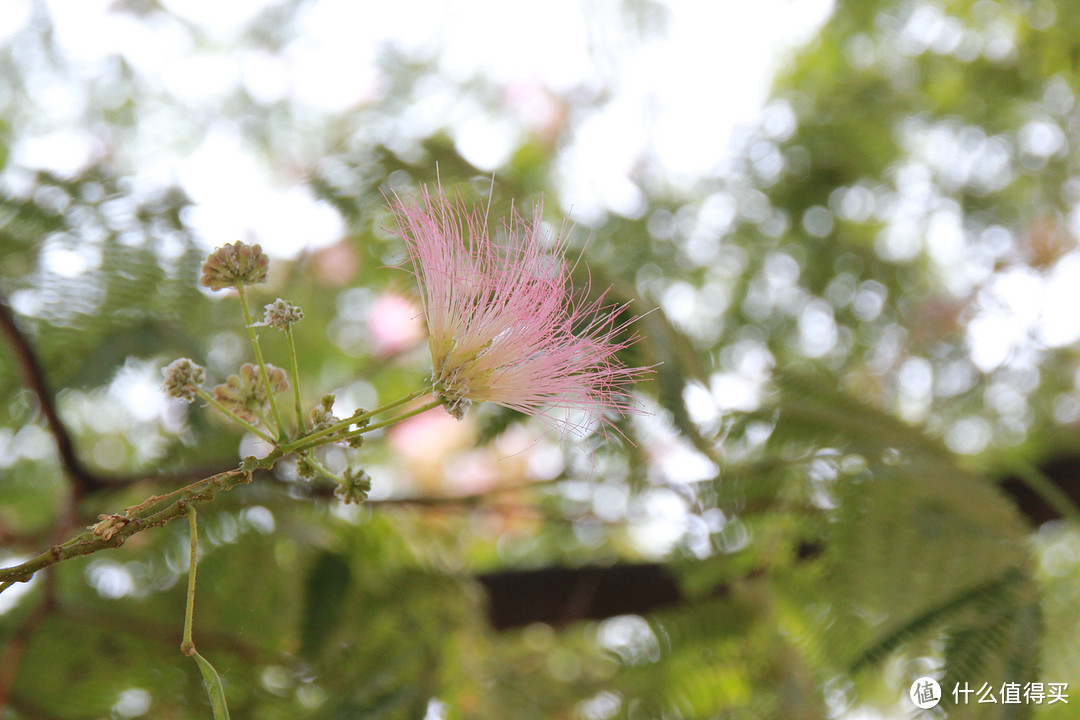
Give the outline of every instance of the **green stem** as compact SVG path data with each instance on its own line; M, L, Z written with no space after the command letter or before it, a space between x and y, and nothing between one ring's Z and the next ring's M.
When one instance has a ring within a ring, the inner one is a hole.
M239 298L245 321L245 325L252 345L262 381L267 395L279 442L285 440L284 429L278 409L274 392L270 382L257 333L254 327L243 284L238 281L235 286L238 292Z
M260 409L257 408L252 410L262 426L268 429L271 427L270 423L268 422L264 412Z
M201 388L196 388L196 393L204 400L210 404L216 409L258 437L269 443L274 444L274 440L268 435L243 419L222 404Z
M350 438L357 436L395 424L404 420L432 409L441 405L443 400L436 399L407 412L382 422L356 429L338 437L328 438L322 438L310 445L306 445L301 449L311 449L332 442L344 441Z
M313 453L306 456L306 460L320 473L327 478L339 484L341 483L341 478L333 473L332 471L316 459Z
M195 507L190 505L185 508L189 523L190 545L189 576L187 590L185 618L181 648L182 653L189 656L194 655L196 651L192 638L193 611L196 579L197 547L197 523Z
M305 430L299 380L298 362L294 339L291 327L287 327L285 331L287 340L289 354L291 361L292 382L294 393L295 408L297 416L297 435L302 434Z
M282 450L286 453L314 445L308 445L313 441L322 439L335 434L355 424L360 423L369 418L383 413L409 402L429 392L428 388L424 388L378 408L343 420L331 426L298 438L281 446ZM341 438L333 438L332 441Z

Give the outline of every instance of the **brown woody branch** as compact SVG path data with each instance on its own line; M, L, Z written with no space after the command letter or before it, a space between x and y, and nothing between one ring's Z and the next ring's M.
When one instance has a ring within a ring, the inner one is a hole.
M106 484L100 477L86 469L76 454L69 432L59 417L53 395L49 389L42 366L26 335L19 329L9 305L4 298L0 296L0 328L10 344L26 384L36 396L42 414L56 442L62 465L73 485L77 497L102 489Z

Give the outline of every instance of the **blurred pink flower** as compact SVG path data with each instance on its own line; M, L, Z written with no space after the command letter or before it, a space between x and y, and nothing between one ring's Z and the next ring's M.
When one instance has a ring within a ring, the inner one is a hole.
M420 311L415 302L399 294L389 292L379 295L369 313L369 325L377 354L383 356L392 354L412 347L423 338L424 331L420 316Z
M635 320L617 322L624 308L604 304L604 297L588 303L585 292L572 293L564 258L565 244L559 238L547 243L541 224L542 207L537 205L530 223L515 212L505 225L506 243L497 245L489 236L485 214L449 200L440 188L434 196L425 190L412 202L395 197L391 205L402 238L406 241L419 287L433 364L433 388L450 414L461 419L473 402L493 402L525 413L550 419L564 432L585 433L592 423L611 424L605 413L627 414L642 412L621 389L651 372L648 368L626 368L615 355L638 338L626 336L627 326Z

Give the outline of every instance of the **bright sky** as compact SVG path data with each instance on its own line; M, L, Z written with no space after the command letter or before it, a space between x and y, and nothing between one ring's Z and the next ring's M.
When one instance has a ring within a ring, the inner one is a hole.
M415 56L437 56L442 80L426 90L407 118L417 136L446 124L464 156L483 170L494 170L505 162L525 132L551 120L558 109L551 97L573 89L613 88L611 100L582 121L558 162L557 190L563 208L585 223L611 212L632 216L645 212L644 197L629 175L645 156L672 186L689 188L698 177L721 165L735 125L755 120L766 98L772 75L787 49L809 39L831 11L832 0L763 0L757 2L666 0L666 29L637 42L616 0L599 3L552 0L538 13L534 4L490 0L407 0L391 3L319 0L302 8L296 34L280 53L231 49L256 16L276 3L269 0L163 0L164 7L210 39L197 45L182 24L159 16L140 20L108 10L112 0L46 0L59 43L76 69L68 77L38 69L32 88L42 112L31 132L21 134L12 152L13 165L72 174L105 153L100 139L82 122L88 87L105 63L118 54L147 82L199 114L239 87L261 102L289 102L312 117L343 112L381 93L376 53L388 42ZM148 188L177 181L198 205L190 221L209 246L250 235L275 256L293 256L304 247L327 245L338 239L344 230L335 212L317 202L302 181L249 145L235 119L224 117L209 126L194 126L174 104L155 102L152 90L126 153L139 183ZM512 113L497 117L462 99L455 86L479 75L505 90ZM31 0L0 0L0 39L13 38L34 19ZM4 180L18 187L18 173L7 172Z

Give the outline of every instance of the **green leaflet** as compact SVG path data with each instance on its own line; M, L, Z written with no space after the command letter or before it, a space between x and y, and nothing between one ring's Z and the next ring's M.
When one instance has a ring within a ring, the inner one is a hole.
M196 652L192 654L203 676L213 713L214 720L230 720L221 680L213 666L204 658Z

